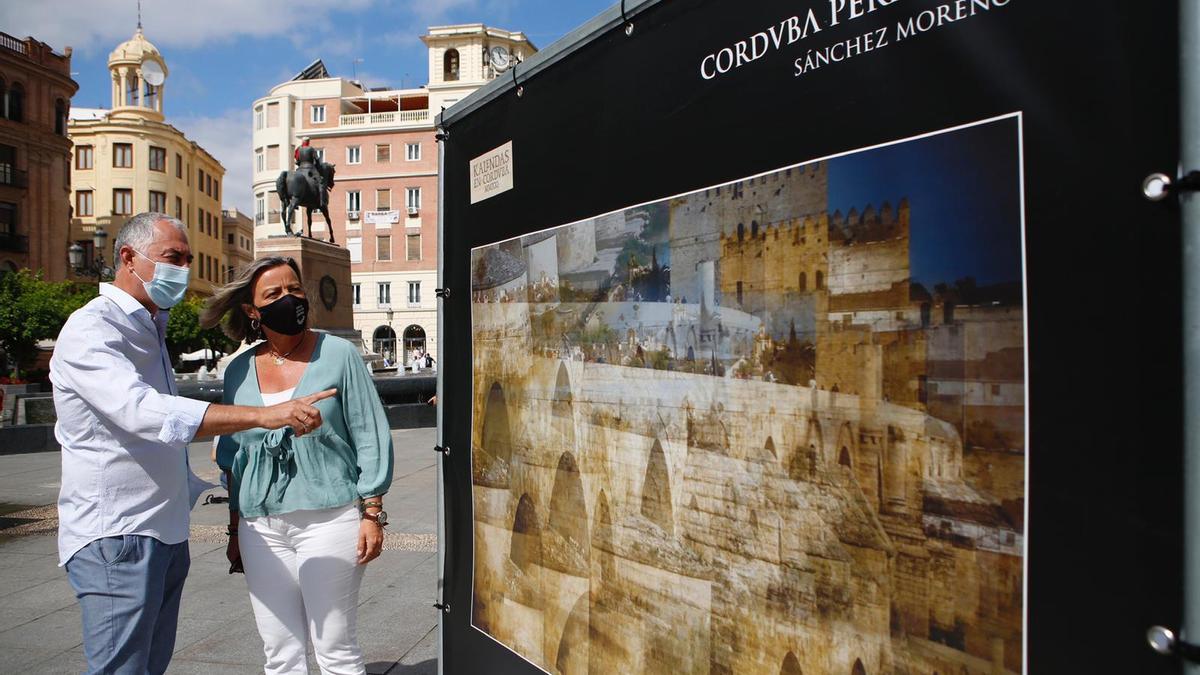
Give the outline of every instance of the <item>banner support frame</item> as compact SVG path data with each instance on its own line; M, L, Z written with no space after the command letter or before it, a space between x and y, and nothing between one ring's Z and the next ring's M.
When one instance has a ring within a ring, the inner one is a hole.
M1184 404L1183 410L1184 426L1184 609L1182 639L1193 642L1200 634L1200 196L1186 190L1179 192L1182 233ZM1200 4L1193 0L1180 0L1180 176L1200 165ZM1184 659L1184 673L1200 675L1200 664Z
M438 367L436 382L436 448L446 448L446 453L438 451L436 478L436 504L437 572L435 606L446 605L445 583L446 551L446 539L447 535L444 478L444 466L449 454L444 434L443 416L444 384L444 367ZM438 153L437 194L438 209L437 224L437 273L439 290L444 287L445 229L444 225L445 203L445 142L437 142ZM439 611L437 627L437 674L443 675L445 658L444 649L446 611ZM436 297L440 300L437 315L437 341L439 358L445 358L445 313L442 307L445 297L438 293ZM438 115L438 141L445 141L449 134L441 125L443 115Z

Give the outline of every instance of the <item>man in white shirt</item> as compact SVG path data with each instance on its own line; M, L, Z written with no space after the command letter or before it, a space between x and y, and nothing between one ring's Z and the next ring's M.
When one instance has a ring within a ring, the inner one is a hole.
M71 315L58 337L50 371L57 414L56 437L62 447L62 483L59 499L59 556L81 606L85 652L91 673L163 673L173 652L180 597L190 563L187 542L191 501L188 488L187 444L195 438L256 427L275 428L290 426L301 436L323 423L314 402L335 394L334 390L264 408L218 405L179 397L164 339L169 307L184 297L192 258L183 222L160 213L145 213L132 217L115 238L117 268L113 284L101 284L99 296Z

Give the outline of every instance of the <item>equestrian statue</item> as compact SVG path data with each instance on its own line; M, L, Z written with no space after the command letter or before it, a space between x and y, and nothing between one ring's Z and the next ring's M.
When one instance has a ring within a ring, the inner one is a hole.
M306 138L301 146L295 150L296 169L292 171L282 171L276 182L276 190L283 208L283 219L286 235L303 236L303 226L295 234L291 228L296 207L304 207L307 216L308 238L313 238L312 232L313 210L320 210L326 222L329 243L334 243L334 235L328 209L328 192L334 185L335 166L321 161L315 148L310 147Z

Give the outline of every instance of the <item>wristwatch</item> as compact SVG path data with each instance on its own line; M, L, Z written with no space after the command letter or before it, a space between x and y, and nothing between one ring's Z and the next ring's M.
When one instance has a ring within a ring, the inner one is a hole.
M388 523L388 517L386 511L381 510L374 514L369 513L364 510L362 514L362 518L368 520L373 521L381 527L386 527Z

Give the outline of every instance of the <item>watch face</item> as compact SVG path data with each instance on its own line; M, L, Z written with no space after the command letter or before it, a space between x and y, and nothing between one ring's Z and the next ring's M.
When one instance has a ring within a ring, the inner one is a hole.
M387 515L386 511L380 510L376 515L376 519L377 523L381 526L386 526L388 523Z
M327 310L332 310L336 304L337 300L337 284L330 275L326 275L321 278L319 286L319 292L321 300Z

